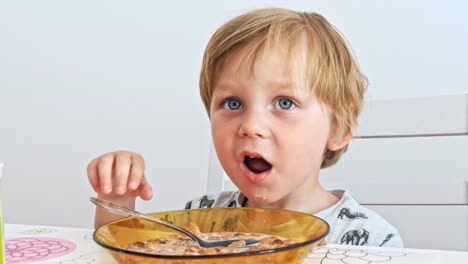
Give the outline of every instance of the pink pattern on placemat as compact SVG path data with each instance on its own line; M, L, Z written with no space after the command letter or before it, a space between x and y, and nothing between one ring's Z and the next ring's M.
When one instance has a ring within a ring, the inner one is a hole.
M15 238L6 240L5 248L6 252L6 264L15 264L35 262L54 258L65 255L75 250L76 246L74 242L58 238L42 237L24 237L20 238Z

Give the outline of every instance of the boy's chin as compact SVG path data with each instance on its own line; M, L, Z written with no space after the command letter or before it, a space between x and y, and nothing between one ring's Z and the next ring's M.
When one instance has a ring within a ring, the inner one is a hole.
M249 198L249 200L253 203L257 204L258 205L266 205L264 204L268 203L266 197L261 195L251 195Z
M252 194L246 193L248 194L244 193L248 199L248 206L251 207L257 207L266 208L270 207L271 204L274 203L274 197L272 197L267 193L263 194L256 192Z

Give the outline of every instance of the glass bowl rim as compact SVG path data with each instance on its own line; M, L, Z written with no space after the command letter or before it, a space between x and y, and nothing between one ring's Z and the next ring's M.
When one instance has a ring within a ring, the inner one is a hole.
M299 248L306 245L311 244L322 239L327 236L330 231L330 227L327 221L314 215L296 211L281 209L260 208L242 207L217 207L215 208L204 208L190 209L174 210L153 212L147 214L159 214L189 211L201 211L218 210L222 211L231 210L251 210L251 209L267 211L282 211L296 214L300 214L315 218L325 223L327 229L323 234L313 239L311 239L301 242L278 248L244 252L220 254L192 255L166 255L146 253L129 250L105 244L96 237L96 233L105 226L128 219L137 217L129 217L113 221L95 229L92 236L94 241L101 246L112 251L143 257L166 259L200 259L224 257L237 257L253 255L259 255L284 251L296 248Z

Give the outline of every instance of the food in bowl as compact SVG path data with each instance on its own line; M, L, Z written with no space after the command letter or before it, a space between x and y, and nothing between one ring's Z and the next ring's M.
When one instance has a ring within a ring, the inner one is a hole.
M135 242L128 245L124 248L129 250L139 252L151 254L170 255L196 255L225 254L256 251L273 249L291 245L298 242L294 240L279 236L256 233L238 232L220 232L204 233L200 232L198 225L191 222L187 230L201 238L208 241L225 240L238 240L225 247L219 247L207 248L200 246L186 235L180 234L176 234L161 238ZM245 240L255 239L260 242L253 245L246 246Z
M293 211L256 208L205 208L199 209L159 212L148 214L169 222L186 229L192 222L197 224L203 233L231 232L236 233L256 233L287 238L296 241L292 244L271 249L259 249L254 251L214 254L190 255L168 255L147 253L130 250L126 248L129 244L155 239L159 239L179 234L177 231L156 223L135 217L129 217L106 224L95 230L93 237L95 242L106 249L118 263L131 264L186 264L210 264L221 263L225 264L244 263L266 263L271 264L280 263L297 264L302 263L310 250L321 242L329 232L329 226L327 222L312 215Z

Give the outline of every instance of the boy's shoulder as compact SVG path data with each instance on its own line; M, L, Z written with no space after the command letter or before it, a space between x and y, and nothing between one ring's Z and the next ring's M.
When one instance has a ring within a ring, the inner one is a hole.
M399 247L403 247L403 242L397 229L376 212L359 204L352 196L349 192L339 190L331 192L339 198L339 202L327 209L315 215L327 221L332 229L327 237L327 242L335 244L346 244L370 246Z
M239 191L226 191L216 194L210 194L199 197L190 201L185 205L185 209L207 208L218 207L241 207L245 200L245 196Z

